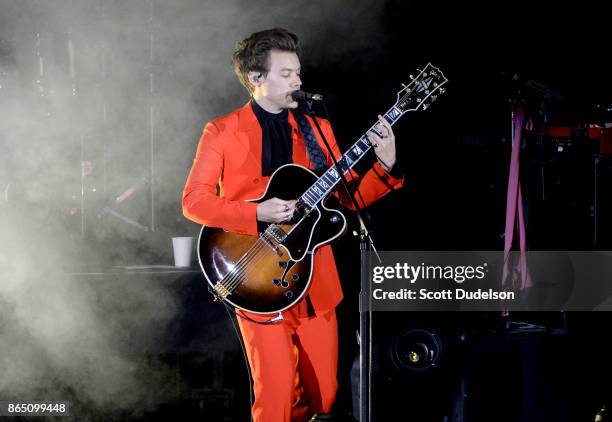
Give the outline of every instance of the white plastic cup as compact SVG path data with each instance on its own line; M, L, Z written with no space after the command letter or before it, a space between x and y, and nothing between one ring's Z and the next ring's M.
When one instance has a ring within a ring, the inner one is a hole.
M175 267L181 267L183 268L191 266L191 257L192 253L193 237L174 237L172 238L174 257Z

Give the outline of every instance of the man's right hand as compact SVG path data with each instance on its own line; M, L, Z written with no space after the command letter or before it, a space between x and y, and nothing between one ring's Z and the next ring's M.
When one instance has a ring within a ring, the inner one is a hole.
M279 223L288 221L292 218L295 208L296 200L284 200L277 198L272 198L257 204L257 220L260 221L270 223Z

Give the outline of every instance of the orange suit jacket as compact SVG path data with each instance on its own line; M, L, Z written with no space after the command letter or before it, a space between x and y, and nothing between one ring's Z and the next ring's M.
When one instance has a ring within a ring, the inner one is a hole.
M261 172L262 131L250 101L241 108L207 123L198 145L193 165L187 179L182 198L183 213L185 217L199 224L243 234L257 235L256 203L246 201L262 196L270 176L263 177ZM313 271L309 293L315 312L333 309L342 299L342 291L331 247L326 245L318 248L314 260ZM402 186L404 179L396 179L383 170L378 162L358 180L358 187L366 206L389 192ZM289 123L292 129L293 162L309 168L314 168L308 157L307 150L294 116L289 112ZM337 159L342 155L333 134L330 123L324 119L316 118ZM317 131L313 130L330 166L332 161ZM303 300L296 305L299 317L306 316L306 306ZM347 196L337 195L344 206L354 208Z

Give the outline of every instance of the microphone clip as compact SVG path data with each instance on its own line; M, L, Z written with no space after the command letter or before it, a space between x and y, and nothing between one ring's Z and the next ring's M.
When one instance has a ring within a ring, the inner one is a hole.
M315 94L307 92L300 90L296 90L291 93L292 98L297 101L300 100L306 100L323 101L323 96L320 94Z

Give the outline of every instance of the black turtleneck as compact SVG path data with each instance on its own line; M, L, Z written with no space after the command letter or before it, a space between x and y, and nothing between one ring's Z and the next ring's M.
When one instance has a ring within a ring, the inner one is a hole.
M285 164L292 163L292 148L291 127L288 121L288 110L284 109L279 113L270 113L257 104L255 100L251 100L252 107L262 129L262 176L270 176L277 168Z

